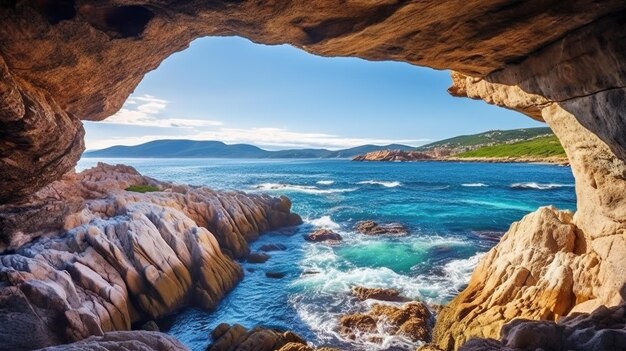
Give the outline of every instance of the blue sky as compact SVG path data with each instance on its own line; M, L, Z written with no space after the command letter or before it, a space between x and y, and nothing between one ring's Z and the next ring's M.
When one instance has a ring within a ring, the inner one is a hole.
M238 37L213 37L195 40L189 48L166 59L158 69L147 74L119 113L102 122L85 122L87 149L94 149L117 145L133 145L157 139L221 140L227 143L250 143L269 149L316 147L336 149L369 143L384 144L394 142L417 145L462 134L471 134L493 129L506 129L545 126L518 113L473 100L450 97L446 91L450 83L449 73L396 62L374 62L353 58L331 58L315 56L287 45L275 46L259 45Z

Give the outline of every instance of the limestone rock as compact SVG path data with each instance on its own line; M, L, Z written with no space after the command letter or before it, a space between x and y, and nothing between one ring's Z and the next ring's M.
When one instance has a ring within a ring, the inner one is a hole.
M431 338L431 330L433 323L433 317L426 305L420 302L410 302L399 307L391 305L374 304L370 310L366 313L359 313L342 316L339 322L339 333L343 336L348 339L354 340L358 339L370 342L375 342L382 339L382 335L400 335L408 338L414 341L420 341L429 342Z
M309 234L304 236L305 240L313 242L334 242L341 241L342 239L341 235L331 230L327 229L318 229L313 232Z
M133 322L158 318L189 304L210 309L215 308L224 294L233 288L243 276L240 266L221 252L220 241L233 253L247 252L247 241L272 228L268 218L274 213L290 214L284 200L261 195L216 192L206 188L195 188L159 182L142 176L130 167L101 165L78 174L70 174L30 197L27 204L0 207L0 212L5 224L2 229L5 253L0 258L0 349L30 349L79 340L117 330L129 330ZM129 185L149 184L159 187L162 191L143 194L125 191Z
M361 221L356 223L354 227L355 231L362 234L367 235L380 235L384 234L401 235L406 235L408 232L406 228L402 224L398 223L394 223L380 224L376 222L369 220Z

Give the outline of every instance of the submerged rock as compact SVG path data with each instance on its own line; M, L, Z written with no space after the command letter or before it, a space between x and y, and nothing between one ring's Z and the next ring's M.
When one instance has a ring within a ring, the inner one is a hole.
M406 301L407 299L401 296L399 291L394 289L382 288L369 288L360 286L356 286L352 288L352 294L360 300L363 301L368 299L372 299L376 300L396 302L402 301Z
M276 279L280 279L286 276L286 273L283 272L269 271L265 273L266 277Z
M271 258L271 256L267 254L263 253L251 253L246 257L246 261L250 263L264 263Z
M339 333L346 338L352 340L361 339L365 341L374 342L377 340L382 340L385 335L400 335L408 338L415 342L420 341L429 342L431 338L431 331L434 321L433 317L427 306L420 302L410 302L401 306L374 304L368 312L364 313L359 313L342 316L339 322Z
M309 234L304 236L305 240L313 242L338 241L341 241L343 236L331 230L327 229L318 229L313 232Z
M132 323L162 317L190 304L209 309L215 308L223 296L236 285L243 275L241 267L221 252L221 244L236 253L248 252L247 241L279 224L291 225L287 200L261 195L249 195L164 183L142 176L131 167L100 164L79 174L70 174L33 195L27 204L0 207L6 249L13 249L0 257L0 349L32 349L74 341L116 330L129 330ZM144 194L123 190L134 184L153 184L163 190ZM271 224L269 217L285 220Z
M262 251L266 252L277 251L283 251L287 249L287 246L277 243L275 244L266 244L259 247L259 250Z
M384 234L403 235L407 235L408 231L402 224L396 223L380 224L371 220L364 221L360 221L355 224L354 229L356 232L367 235L380 235Z

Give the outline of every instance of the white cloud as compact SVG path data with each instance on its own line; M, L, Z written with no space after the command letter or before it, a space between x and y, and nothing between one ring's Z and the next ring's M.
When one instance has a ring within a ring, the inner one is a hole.
M150 95L142 95L144 96L130 97L123 106L117 113L101 122L102 123L155 127L170 128L186 128L209 127L219 126L223 124L221 121L193 119L175 118L164 117L163 114L170 102Z
M139 126L162 127L162 131L157 135L142 135L122 137L111 136L104 139L98 139L90 138L88 132L86 140L87 149L91 150L104 148L116 145L135 145L160 139L218 140L228 144L241 143L252 144L266 149L307 148L343 149L367 144L384 145L394 143L413 145L420 145L430 139L406 139L402 140L378 138L350 138L332 134L316 132L305 132L293 131L281 128L264 127L246 128L232 128L224 127L222 122L210 120L172 118L164 116L169 103L169 101L148 95L130 97L119 112L103 121L89 124L96 127L98 123L104 123Z

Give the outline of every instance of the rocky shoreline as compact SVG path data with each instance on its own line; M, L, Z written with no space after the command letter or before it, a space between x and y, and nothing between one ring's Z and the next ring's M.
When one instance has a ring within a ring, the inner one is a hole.
M546 164L569 165L569 160L564 157L466 157L444 156L434 156L426 153L414 151L392 150L380 150L357 156L352 159L353 161L370 162L412 162L429 161L452 162L471 162L494 163L539 163Z
M99 342L105 343L122 335L110 333L130 330L133 323L159 318L191 305L209 309L215 308L223 296L243 278L243 271L234 259L245 257L249 253L248 243L264 232L281 227L301 224L301 217L290 212L290 199L233 192L217 192L207 188L170 184L142 176L130 166L100 164L79 174L69 174L39 191L20 204L1 206L0 289L0 349L27 350L82 340L94 335ZM134 185L150 185L160 190L144 194L124 190ZM133 338L144 338L140 332L132 332ZM167 343L172 338L158 336ZM146 342L152 347L154 339Z

